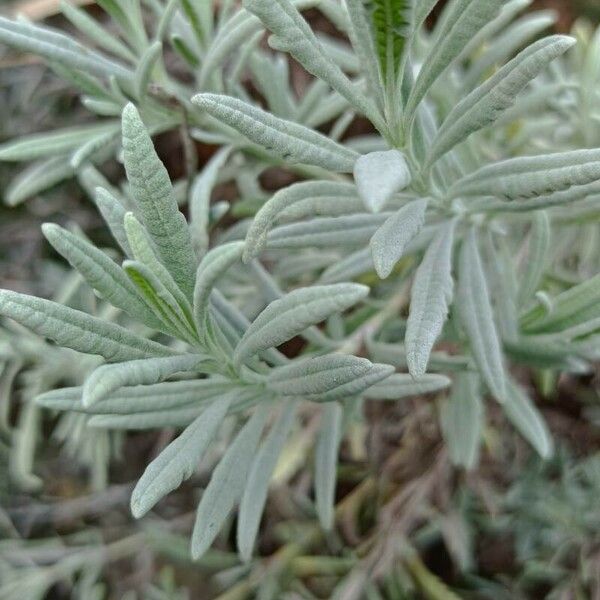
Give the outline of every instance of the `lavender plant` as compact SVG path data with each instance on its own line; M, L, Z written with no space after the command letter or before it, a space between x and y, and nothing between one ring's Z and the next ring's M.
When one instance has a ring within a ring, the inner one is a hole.
M566 69L575 39L563 35L539 36L553 21L549 12L517 19L524 0L454 0L448 3L431 32L424 26L435 0L317 1L245 0L241 8L230 2L131 2L98 2L121 27L118 38L100 30L82 11L64 4L65 15L105 52L87 49L59 32L17 21L0 21L0 40L20 49L39 53L85 91L85 105L103 119L89 126L8 143L0 151L4 160L44 159L24 174L13 203L75 172L93 197L124 258L120 264L80 235L51 223L42 227L47 240L101 298L97 314L7 290L0 291L0 313L64 348L104 359L78 386L50 390L36 397L37 406L86 415L87 427L107 431L176 428L183 430L147 467L131 496L132 513L140 518L193 474L211 444L232 421L236 428L200 500L191 541L192 556L203 556L237 505L237 545L243 561L251 559L272 474L308 403L322 405L314 452L314 507L323 528L333 528L337 455L346 432L367 401L390 401L433 393L438 401L441 427L453 463L466 469L476 466L486 425L485 400L489 397L544 459L552 455L553 441L543 418L514 373L523 364L545 377L586 372L599 353L600 277L592 248L597 248L597 229L586 228L586 219L597 217L600 156L592 130L575 122L565 133L557 131L578 100L590 110L582 117L595 124L592 100L597 92L584 68L580 81ZM151 134L180 127L188 157L187 179L172 183L152 144ZM229 205L210 205L212 189L221 181L235 181L240 197L238 219L232 226L213 227ZM299 10L317 6L349 40L349 44L314 32ZM166 72L162 51L165 42L185 60L195 82L182 84ZM290 170L299 181L270 194L261 186L261 175L273 165ZM96 167L111 153L123 161L127 184L112 187ZM190 140L217 142L222 148L198 174ZM299 98L289 85L288 55L314 77ZM347 132L356 119L367 120L374 133L353 137ZM267 106L255 103L243 76L246 72ZM299 339L298 354L285 344ZM269 50L258 44L267 31ZM146 29L143 13L154 23Z

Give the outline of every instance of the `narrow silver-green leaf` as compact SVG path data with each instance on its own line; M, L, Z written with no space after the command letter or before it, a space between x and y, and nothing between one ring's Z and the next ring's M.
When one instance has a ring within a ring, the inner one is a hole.
M191 552L194 560L200 558L208 549L218 534L221 527L231 511L242 495L257 447L269 413L269 404L264 404L256 408L252 416L238 434L213 472L209 483L203 494L197 513L191 543Z
M373 236L370 241L370 247L376 272L381 279L387 278L392 272L396 264L403 256L406 246L419 232L423 226L428 202L427 198L422 200L411 201L386 220Z
M551 235L551 231L550 220L547 211L537 211L534 215L528 243L527 265L521 279L521 282L518 293L518 302L519 306L523 306L533 298L535 294L539 289L545 270L547 263L547 258L550 247Z
M274 392L284 397L295 396L301 396L309 400L324 402L339 399L344 399L361 393L373 385L386 378L394 372L394 367L382 364L374 364L364 358L339 354L333 354L324 356L296 360L288 365L276 368L269 375L267 382L267 387Z
M240 504L237 526L237 544L241 559L245 562L250 560L268 493L269 482L278 462L284 445L293 425L298 406L296 401L289 400L284 405L278 417L265 440L260 447L252 464Z
M342 420L343 414L341 406L336 402L325 404L315 451L315 496L317 512L321 526L328 532L333 528L335 515L334 511L337 463L339 448L342 436Z
M166 382L150 385L124 387L117 390L101 402L88 407L83 406L81 400L83 393L83 387L64 388L50 391L36 397L35 401L42 406L51 410L80 412L86 414L104 414L127 415L183 408L202 407L234 389L236 394L240 396L240 389L236 389L229 380L219 376L213 376L205 379L185 380Z
M500 339L495 322L485 275L477 244L477 237L474 229L471 229L462 245L459 258L458 289L455 305L459 317L469 341L473 356L483 379L492 395L500 402L504 402L506 398L506 377Z
M80 44L69 37L52 29L20 21L13 21L0 16L0 41L10 46L25 52L31 52L48 59L82 71L108 77L113 76L127 79L133 74L130 70L118 63Z
M540 196L545 196L566 191L573 186L575 192L589 184L596 185L600 177L600 149L586 149L543 155L518 157L486 165L456 182L449 191L450 196L494 196L506 201L523 200Z
M161 259L187 298L192 298L195 266L195 257L186 220L179 210L167 171L155 152L152 142L136 109L132 104L128 104L123 111L122 119L124 162L132 192L136 200L145 224L156 246Z
M427 250L423 259L416 273L411 293L410 309L405 338L408 368L411 375L418 378L425 374L430 353L444 326L453 292L452 265L452 251L454 239L455 222L452 221L440 228Z
M167 347L138 336L119 326L51 301L6 290L0 290L0 314L13 319L41 336L51 339L60 345L83 353L103 356L109 362L119 362L143 358L170 356L176 353Z
M354 186L348 183L324 181L311 181L297 183L284 188L273 195L261 208L255 216L246 235L246 246L243 257L244 262L248 262L259 255L266 245L268 232L272 226L280 216L286 214L296 206L310 199L319 201L319 203L328 203L337 204L338 196L340 201L347 196L353 197L355 193Z
M175 374L183 372L192 372L198 369L202 363L206 360L206 356L198 355L181 355L178 356L144 359L123 362L115 365L104 365L97 368L87 379L83 387L82 400L83 407L89 407L106 398L121 387L128 386L156 384Z
M508 383L507 397L503 407L506 414L512 423L543 459L547 459L551 457L553 453L553 443L552 438L544 419L521 386L511 380Z
M251 12L258 16L268 29L276 35L270 39L271 46L278 50L290 53L308 72L325 81L352 105L380 126L381 122L378 113L374 106L346 76L336 64L327 56L310 27L290 0L244 0L244 6Z
M275 228L267 235L267 247L275 249L303 248L312 246L321 247L361 246L368 243L379 227L393 214L387 212L375 214L367 213L336 217L317 218L306 221L284 225Z
M162 498L172 491L178 488L181 483L193 474L209 444L218 431L231 403L231 395L217 400L189 425L180 436L168 445L148 466L132 492L131 501L131 510L134 517L139 518L145 514Z
M203 169L196 177L191 188L189 206L190 229L192 242L196 251L199 256L203 256L207 250L209 245L209 234L208 230L211 193L216 183L219 172L232 152L231 147L225 147L220 150L214 155Z
M600 274L568 289L552 299L552 309L549 313L544 306L536 306L526 313L521 320L522 327L528 333L545 333L558 332L581 326L588 322L593 322L600 318Z
M394 374L368 389L363 395L370 400L396 400L436 392L444 389L450 386L452 382L449 378L443 375L433 374L425 374L416 381L410 374Z
M46 133L41 133L23 136L0 145L0 161L26 161L66 153L77 148L91 138L101 134L113 132L116 125L114 121L90 125L84 125L56 130Z
M463 141L473 133L494 122L502 113L513 105L519 92L553 60L565 52L575 43L575 39L565 36L551 36L533 44L523 51L488 80L456 105L447 117L439 131L427 158L427 162L429 166L459 143Z
M441 411L441 420L442 430L452 463L468 470L472 469L477 465L482 434L483 425L484 409L480 391L479 379L476 373L470 372L461 372L456 374L452 393L448 399L444 400Z
M356 284L334 284L327 286L316 286L296 289L280 299L270 303L258 316L245 333L234 354L234 360L237 365L241 365L248 358L258 352L279 345L300 333L310 326L317 324L333 314L344 311L366 297L370 291L368 287Z
M208 307L210 295L213 288L218 279L223 276L230 267L241 259L242 254L244 247L244 242L238 241L221 245L213 249L207 253L199 265L196 276L196 281L194 293L194 318L198 331L202 330Z
M127 256L132 257L133 255L125 232L124 221L126 211L121 202L105 189L99 187L95 189L94 201L99 211L107 225L112 235Z
M205 93L194 96L192 101L212 116L235 129L254 143L262 146L277 157L292 163L296 162L315 165L338 172L351 172L358 154L317 132L294 122L283 120L238 99L226 96Z
M104 253L85 240L55 224L47 223L42 226L42 230L45 236L59 254L63 256L105 300L124 311L154 329L162 329L161 323L141 299L135 287L122 269Z
M449 13L435 32L435 40L420 70L406 105L405 113L407 122L411 121L418 105L438 78L455 59L470 40L481 28L495 17L505 0L455 0L449 9Z

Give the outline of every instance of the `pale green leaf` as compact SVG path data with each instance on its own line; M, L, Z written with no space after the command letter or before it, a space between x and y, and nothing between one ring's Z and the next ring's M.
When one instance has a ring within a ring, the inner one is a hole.
M444 389L450 386L452 382L449 378L443 375L433 374L426 374L416 380L410 374L394 374L368 389L363 395L370 400L396 400L436 392Z
M319 133L294 122L283 120L238 99L226 96L205 93L194 96L192 101L213 117L232 127L253 142L265 148L276 157L284 159L289 162L310 164L340 172L351 172L358 154Z
M106 398L121 387L128 386L156 384L175 374L185 372L193 372L198 370L207 357L202 355L182 355L178 356L144 359L123 362L115 365L104 365L97 368L87 379L83 387L82 400L83 407L89 407Z
M397 212L387 219L370 240L370 246L375 268L380 278L385 279L391 274L396 264L403 256L407 245L419 232L423 227L428 200L423 199L409 202Z
M257 213L246 235L246 246L243 257L244 262L248 262L259 255L266 245L268 232L274 223L283 215L289 215L299 203L303 205L308 201L312 202L308 209L316 208L315 204L322 205L328 204L337 205L349 196L352 198L355 194L354 186L348 183L323 181L299 182L284 188L273 195L261 208ZM298 217L298 212L293 212L293 217Z
M84 353L103 356L108 362L119 362L144 358L171 356L176 353L167 347L140 337L119 326L51 301L6 290L0 290L0 314L13 319L41 336L51 339L59 345Z
M482 435L484 413L484 409L479 387L479 379L476 373L470 372L461 372L456 375L452 393L448 399L444 400L441 410L441 420L442 430L452 463L468 470L472 469L477 465Z
M213 472L209 483L203 494L197 513L192 537L191 548L192 557L195 561L202 556L210 546L218 534L221 527L231 511L239 500L244 490L249 471L264 427L269 413L269 404L264 404L256 408L252 416L235 438Z
M221 245L211 250L206 254L198 267L194 295L194 318L198 332L202 331L209 303L210 294L218 279L223 276L230 267L241 259L243 248L244 250L244 242L238 241Z
M189 230L184 216L179 211L167 171L155 152L152 142L136 109L131 103L124 108L122 118L124 162L132 192L136 200L145 224L155 244L160 257L178 285L188 298L192 298L195 266L195 257L192 247Z
M64 129L60 129L47 133L41 133L23 136L0 145L0 161L26 161L66 153L77 148L91 138L101 134L114 132L117 123L114 121L90 125L83 125Z
M382 125L378 112L371 101L363 95L334 62L327 56L310 27L290 0L244 0L244 6L251 12L258 16L268 29L276 35L270 39L270 45L276 49L291 54L308 72L325 81L359 111L368 117L377 125Z
M299 359L285 366L279 367L271 371L267 380L267 388L283 397L301 396L309 400L323 402L334 400L341 400L361 393L370 387L392 374L395 370L392 366L381 364L374 364L364 358L339 354L333 354L325 356Z
M333 314L344 311L366 297L370 291L366 286L355 284L334 284L327 286L316 286L294 290L282 298L270 303L258 316L246 331L234 354L234 362L239 365L258 352L279 345L300 333L310 326L317 324Z
M189 425L180 436L168 445L148 466L132 492L131 501L131 510L134 517L139 518L148 512L159 500L178 487L194 473L203 455L226 415L231 403L231 397L225 397L216 401Z
M455 0L450 7L447 15L435 32L435 40L420 70L406 105L405 112L405 118L408 123L412 120L418 105L438 78L461 52L470 39L486 24L494 18L505 0Z
M411 375L418 378L424 375L432 348L442 331L447 315L453 292L452 265L452 251L454 239L455 221L449 223L441 227L429 247L416 273L411 293L410 309L405 338L408 368Z
M136 319L155 329L162 330L162 325L141 299L135 287L122 269L104 253L82 238L54 224L47 223L42 226L42 230L45 236L59 254L63 256L106 301L126 312Z
M449 193L454 196L495 196L505 201L524 200L538 196L548 196L555 193L565 192L574 187L575 193L588 184L596 185L600 177L600 150L576 150L552 154L514 158L487 165L464 177L453 185Z
M214 155L203 169L196 177L191 188L189 205L190 223L190 229L192 242L196 251L199 256L203 256L207 250L209 245L209 215L211 195L213 189L217 181L218 175L232 151L232 147L225 147L220 150Z
M545 270L547 262L547 257L550 249L551 235L551 226L549 217L547 211L537 211L534 216L529 237L528 246L527 262L525 270L522 276L518 294L518 302L521 307L531 300L539 289Z
M429 153L426 164L430 165L459 143L476 131L492 123L507 109L513 105L518 94L531 80L538 76L551 61L565 52L575 43L575 39L565 36L551 36L533 44L523 51L483 84L459 102L449 114L441 127Z
M69 37L50 28L19 21L13 21L0 16L0 42L25 52L31 52L45 58L65 65L74 69L102 76L113 76L125 79L132 77L132 72L120 64L80 44Z
M357 188L366 208L372 212L379 212L393 195L409 186L411 182L411 173L404 154L397 150L389 150L387 151L379 151L360 156L355 163L353 173Z
M245 562L250 560L254 544L259 528L261 516L267 499L269 482L282 452L283 447L293 425L297 410L297 403L293 401L287 401L282 408L281 412L265 440L260 447L254 459L248 476L248 480L241 499L237 524L237 544L241 558Z
M304 248L312 246L323 247L360 246L367 244L378 229L393 213L386 212L375 214L366 213L346 216L317 218L302 222L276 227L267 236L267 248L274 249Z
M170 409L202 407L235 388L230 381L220 376L214 376L204 379L184 380L161 383L150 385L123 387L110 394L105 400L86 408L81 402L83 391L83 387L64 388L50 391L36 397L36 402L46 408L59 411L72 411L87 414L104 414L125 415L161 411ZM240 394L241 390L237 389L236 394Z
M532 446L542 458L547 459L551 457L553 453L553 443L551 435L545 422L542 416L521 386L511 380L508 383L507 397L503 407L506 414L512 423L523 436Z
M506 376L499 335L496 326L487 284L480 255L477 245L477 237L474 229L471 229L462 245L459 258L458 289L455 305L459 317L468 339L476 363L483 379L492 395L500 402L504 402L506 398Z
M337 462L338 454L342 436L342 420L343 414L341 406L336 402L325 404L315 451L315 479L314 483L317 514L321 525L326 531L330 531L334 524L334 510Z

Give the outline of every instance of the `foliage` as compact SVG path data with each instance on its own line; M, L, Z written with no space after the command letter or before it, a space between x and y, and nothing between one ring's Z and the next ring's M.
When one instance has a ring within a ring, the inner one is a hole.
M74 5L63 3L63 13L91 46L54 29L20 20L0 19L0 42L43 57L56 73L76 86L94 122L12 140L0 146L0 161L31 162L5 192L7 204L17 204L75 176L96 205L119 250L99 248L80 231L48 223L42 227L48 242L77 272L70 291L48 300L10 290L0 290L0 309L10 341L2 354L7 391L26 363L32 383L25 386L11 474L30 488L40 407L63 412L92 436L84 442L102 450L88 461L104 480L109 457L125 431L173 428L183 431L150 462L131 495L131 511L138 519L191 477L207 454L216 465L200 500L191 537L191 557L202 560L239 505L236 540L242 562L251 563L271 479L279 476L299 434L314 445L314 513L325 531L334 529L338 455L368 403L435 395L418 403L436 407L449 456L455 465L470 471L490 446L487 395L543 459L553 455L553 439L519 366L541 381L590 372L600 353L600 277L597 273L600 157L598 149L598 38L582 27L571 36L538 36L551 22L547 14L517 19L524 2L452 0L430 32L424 25L436 1L245 0L240 8L233 1L97 2L112 22L108 28ZM151 137L171 131L180 135L184 166L172 181ZM43 576L30 595L41 597L54 582L82 571L82 561L64 559L68 565ZM435 598L440 582L427 579L411 550L402 556L412 577ZM342 34L336 38L313 29L301 11L317 7ZM272 192L263 187L265 173L274 168L290 173L293 183ZM114 185L102 172L113 161L123 162L126 179ZM293 89L291 74L300 65L312 78L299 96ZM210 202L221 184L234 184L236 202ZM221 147L199 170L198 143ZM136 533L125 552L135 552L145 537ZM307 425L308 406L317 412L318 427ZM372 133L352 136L353 123L361 123Z

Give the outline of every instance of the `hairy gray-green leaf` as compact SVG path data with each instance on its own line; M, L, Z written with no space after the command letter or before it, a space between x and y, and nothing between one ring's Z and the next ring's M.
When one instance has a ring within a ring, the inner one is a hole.
M244 0L244 6L250 11L258 16L261 20L276 36L270 40L271 45L278 50L288 52L309 72L328 83L353 106L372 120L377 124L382 125L378 113L374 106L344 74L338 66L326 55L312 30L290 0Z
M480 255L477 245L477 237L474 229L471 229L462 245L459 258L459 279L457 295L455 304L458 315L468 338L473 355L483 380L494 397L500 402L504 402L506 398L506 376L499 335L496 326L487 284Z
M297 223L276 227L268 234L266 247L276 249L302 248L311 246L324 247L359 246L367 244L376 231L393 213L385 213L373 214L368 213L345 216L317 218Z
M433 374L425 374L416 381L410 374L393 374L381 382L371 387L363 394L367 399L374 400L394 400L436 392L444 389L450 386L452 382L449 378L443 375Z
M85 240L55 224L47 223L42 226L44 235L52 245L84 278L102 297L114 306L123 310L132 316L154 329L162 330L161 323L142 301L135 287L122 269L104 253Z
M255 216L246 235L246 246L243 257L244 262L248 262L259 255L265 246L269 230L279 217L297 205L309 199L315 199L320 203L330 202L334 205L339 197L354 195L354 186L348 183L324 181L311 181L297 183L283 189L274 194L261 208Z
M386 221L371 238L370 243L374 266L380 278L385 279L391 274L393 269L404 253L406 246L420 231L424 223L428 199L411 201L390 217Z
M104 122L90 125L84 125L57 130L47 133L36 134L21 136L17 139L0 145L0 161L27 161L69 152L87 141L92 137L106 133L113 132L118 122L112 121L108 123Z
M370 291L368 287L356 284L334 284L327 286L317 286L296 289L280 299L270 303L258 316L246 331L234 354L234 362L239 365L255 353L279 345L305 330L309 326L317 324L333 314L344 311L366 297Z
M192 242L196 251L199 256L203 256L207 250L209 243L208 230L211 193L217 181L219 171L223 166L231 153L231 147L225 147L220 150L214 155L203 169L196 177L190 191L189 211L190 217L190 229Z
M534 448L542 458L546 459L551 457L553 452L553 444L551 435L543 418L524 390L515 381L509 380L507 394L503 409L510 420L523 436Z
M412 119L418 105L438 78L461 52L464 47L477 32L497 14L505 0L456 0L449 9L449 13L435 33L435 40L420 70L406 105L405 113L407 122Z
M600 178L600 150L577 150L567 152L536 156L514 158L485 166L458 181L451 189L450 193L455 195L472 196L480 195L495 196L508 201L523 199L565 191L574 186L578 187L596 183Z
M216 468L213 472L209 483L203 494L197 513L194 528L192 535L191 552L194 560L199 559L210 546L218 534L223 523L243 493L250 468L264 427L269 413L269 406L264 404L256 408L252 416L235 438Z
M20 21L13 21L0 16L0 41L19 50L40 55L49 60L57 62L81 71L92 73L102 76L113 76L126 79L131 77L132 72L117 62L87 48L65 35L47 27L43 27Z
M355 181L360 195L367 209L373 212L378 212L382 209L393 194L406 188L411 183L411 174L405 157L399 150L389 150L387 151L379 151L360 156L355 163L353 171Z
M550 220L547 211L539 211L534 214L528 245L527 265L522 277L518 295L518 302L521 307L531 300L538 289L542 280L547 262L547 257L550 246L551 230Z
M241 259L243 248L244 250L244 242L231 242L217 247L208 252L203 259L200 264L197 271L195 288L194 293L194 318L198 331L202 330L211 292L216 282L233 264Z
M480 392L479 379L476 373L470 372L461 372L456 375L452 393L448 399L444 401L441 411L441 420L442 430L453 464L463 467L468 470L474 468L478 461L483 425L484 409Z
M60 345L83 353L103 356L108 362L118 362L143 358L171 356L176 353L167 347L138 336L119 326L51 301L6 290L0 290L0 314L13 319L41 336L51 339Z
M87 379L83 387L82 401L83 407L88 407L106 398L121 387L128 386L156 384L173 375L182 372L189 372L197 370L206 359L206 356L198 355L183 355L179 356L144 359L129 361L114 365L104 365L97 368Z
M359 59L362 71L368 83L371 94L377 98L381 109L383 105L383 99L382 92L383 88L380 76L378 58L372 33L372 26L364 0L346 0L346 5L350 22L349 36L353 47Z
M574 286L554 298L552 302L552 310L548 313L544 306L536 306L526 313L521 320L522 327L528 333L544 333L557 332L580 326L588 322L593 322L600 318L600 275L597 275L579 284Z
M267 380L267 387L283 397L294 396L301 396L307 399L322 402L347 398L361 393L371 386L391 375L394 370L393 366L381 364L374 364L363 358L338 354L333 354L325 356L299 359L286 366L279 367L271 371Z
M201 404L193 406L131 414L102 414L91 416L88 422L89 427L112 430L143 430L158 429L163 430L167 427L185 427L195 419L206 408Z
M322 527L327 531L333 529L334 519L334 509L337 461L342 435L342 420L343 414L341 406L336 402L325 404L315 451L315 496L317 512Z
M533 44L523 51L488 80L456 105L445 120L428 155L427 164L430 165L447 152L474 132L492 123L507 109L513 105L519 92L553 60L565 52L575 43L575 39L565 36L551 36Z
M142 296L158 318L168 327L170 333L194 345L197 338L192 316L181 306L155 273L144 264L137 261L126 260L123 264L123 269L139 291Z
M112 235L126 255L130 257L133 256L127 237L124 226L124 220L126 211L121 202L117 199L108 191L100 187L95 189L94 200L95 204L107 225Z
M192 298L195 266L195 259L188 228L185 218L179 211L167 171L155 152L152 142L135 107L131 103L125 107L122 117L124 162L132 192L137 202L145 224L156 245L160 257L177 283L188 298Z
M251 141L262 146L279 158L282 158L289 162L296 162L315 165L338 172L351 172L358 154L315 131L293 122L284 120L238 99L226 96L205 93L194 96L192 101L212 116L240 132Z
M267 498L269 482L274 471L289 433L293 425L297 410L297 401L289 400L284 405L281 412L255 457L251 467L246 485L240 504L237 526L237 544L241 558L245 562L250 560L261 518Z
M416 273L411 293L410 309L405 339L409 372L416 378L421 377L426 371L429 356L446 320L453 292L452 265L452 250L454 238L455 222L451 222L441 227L426 252L423 260Z
M132 493L131 500L131 510L134 517L139 518L148 512L159 500L178 487L181 483L192 475L211 441L216 434L231 404L231 395L217 400L189 425L179 437L168 445L147 467Z
M186 380L167 382L149 385L124 387L117 390L101 402L88 407L83 406L81 400L83 393L83 387L75 387L58 389L42 394L35 399L38 404L52 410L81 412L87 414L116 414L126 415L182 408L200 407L217 399L235 388L230 381L219 375L204 379ZM234 392L239 396L241 391L238 387Z

